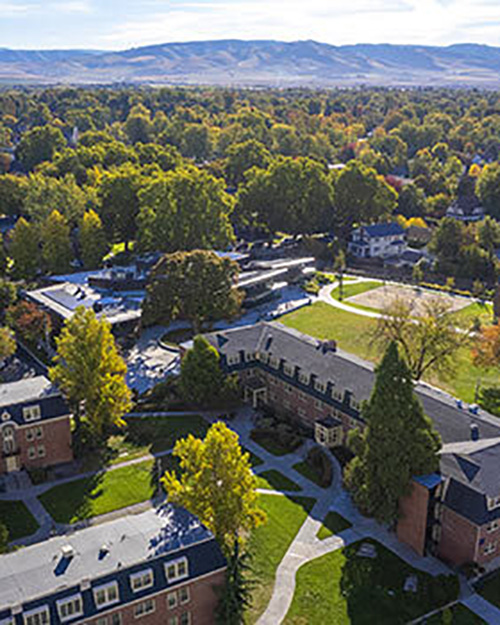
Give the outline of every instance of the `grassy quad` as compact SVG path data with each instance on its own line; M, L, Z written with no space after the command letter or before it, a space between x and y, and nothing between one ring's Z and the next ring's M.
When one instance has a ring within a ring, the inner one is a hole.
M252 594L252 605L248 612L246 620L247 623L255 623L268 605L272 595L276 570L297 533L315 503L314 499L302 497L290 497L279 495L260 495L260 504L267 514L267 523L253 531L248 546L249 550L252 555L252 571L251 576L255 583Z
M0 501L0 521L6 526L9 533L9 541L17 540L31 535L36 532L39 526L37 522L22 501Z
M500 573L495 573L484 582L482 582L478 588L478 593L488 601L500 609Z
M264 472L256 476L257 478L257 488L269 490L284 491L298 491L302 490L300 486L290 479L278 471L273 469Z
M345 283L344 279L343 294L343 303L349 298L378 288L383 286L383 282L379 281L368 281ZM341 288L337 287L332 291L331 295L333 298L338 300L340 296L340 289Z
M458 581L449 584L413 568L393 553L374 541L363 540L375 544L378 556L374 559L357 556L360 542L327 554L303 565L297 573L295 594L288 613L284 622L289 625L316 625L322 623L334 623L338 625L370 625L374 623L388 625L406 623L456 598L458 591ZM417 593L403 592L404 582L410 574L418 577Z
M79 479L54 487L41 495L40 500L55 521L62 523L73 523L100 515L148 500L154 495L157 481L154 477L154 461L146 461L141 463L119 468L89 477Z
M323 540L329 537L340 533L352 527L352 524L346 519L336 512L330 511L327 514L317 534L317 539Z
M282 317L280 322L307 334L323 339L335 339L341 349L376 363L381 351L373 348L370 343L370 336L376 324L376 320L337 309L323 302L319 302ZM483 387L496 386L498 382L498 371L494 369L486 370L473 366L470 351L467 347L459 351L457 355L457 370L450 380L442 380L435 377L425 378L431 383L470 403L474 402L476 386L479 379Z
M452 620L450 625L481 625L485 624L485 621L470 610L465 606L461 604L457 604L451 608ZM443 625L446 621L444 620L443 612L441 612L427 619L427 625Z

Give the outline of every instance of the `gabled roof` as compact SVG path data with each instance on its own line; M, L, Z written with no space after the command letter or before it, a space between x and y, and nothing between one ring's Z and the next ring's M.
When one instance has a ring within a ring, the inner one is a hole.
M363 226L362 228L366 235L373 238L389 236L404 235L405 231L398 223L392 222L391 223L373 224L374 225Z
M445 445L441 451L442 472L467 485L490 497L500 497L500 437L474 441L473 440Z
M374 381L374 369L373 364L342 350L325 349L326 342L319 340L276 322L261 322L255 325L223 330L206 335L209 342L224 356L236 356L243 352L249 353L266 352L309 375L314 375L318 381L326 385L329 381L341 390L347 389L351 391L358 402L369 399ZM500 437L500 421L482 410L472 413L464 407L460 407L455 399L446 393L424 383L418 383L416 387L416 392L422 403L424 410L433 421L442 438L444 443L468 440L470 436L471 425L476 425L481 438Z

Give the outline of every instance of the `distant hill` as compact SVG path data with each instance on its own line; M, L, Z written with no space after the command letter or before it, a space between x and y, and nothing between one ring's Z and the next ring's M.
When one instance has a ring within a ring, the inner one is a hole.
M500 48L473 44L464 44L442 47L376 44L336 46L310 41L298 42L222 40L214 41L163 44L113 52L76 50L32 51L0 49L0 82L53 84L62 83L87 84L93 83L110 84L122 82L137 84L207 84L253 86L327 86L340 85L457 86L500 87Z

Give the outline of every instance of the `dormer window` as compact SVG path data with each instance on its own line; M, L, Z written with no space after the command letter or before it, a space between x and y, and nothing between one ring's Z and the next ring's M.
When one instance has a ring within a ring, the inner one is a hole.
M4 411L1 416L1 421L4 422L9 421L11 417L10 418L10 413L6 411Z
M94 588L93 595L94 593L94 600L97 608L101 608L119 602L119 595L118 586L117 582L110 582L110 583Z
M169 562L165 564L165 571L167 580L169 583L177 581L188 577L188 562L186 557L180 559Z
M279 367L279 362L278 358L274 357L270 357L269 362L269 363L273 368L278 369Z
M81 616L83 613L83 607L82 598L80 594L57 601L57 608L59 616L62 622L68 621L74 618Z
M24 407L23 410L23 417L26 422L37 420L41 418L41 414L40 407L39 405L33 405L35 406Z
M299 380L301 384L308 385L309 383L309 377L308 375L304 373L300 373L299 376Z
M319 381L316 381L314 387L315 385L315 390L321 393L324 393L326 388L325 384Z
M25 613L23 616L25 625L50 625L50 615L48 606L45 605Z
M292 366L286 363L284 365L284 372L287 376L292 377L293 377L294 369Z
M488 497L487 500L487 506L489 510L492 510L497 508L500 507L500 496L498 497L492 498Z
M333 390L332 388L332 398L338 401L342 401L342 394L340 390L334 388Z
M239 363L240 362L240 358L239 354L235 354L235 355L228 356L227 360L229 365L234 365Z
M131 575L130 576L130 581L131 587L134 592L137 592L153 586L154 581L152 569L147 569Z

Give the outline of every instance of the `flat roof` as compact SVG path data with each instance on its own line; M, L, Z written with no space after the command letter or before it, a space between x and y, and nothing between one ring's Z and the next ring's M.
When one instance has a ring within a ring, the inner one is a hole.
M44 376L38 376L13 382L0 384L0 407L10 406L14 404L22 403L45 398L59 393L56 387L51 383L49 379Z
M121 570L182 549L212 539L212 534L191 514L184 509L168 504L137 515L129 515L113 521L78 531L71 535L56 537L12 553L0 556L0 610L23 604L73 586L111 574L119 575ZM69 545L74 553L71 558L63 558L63 549Z

